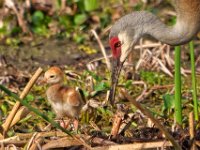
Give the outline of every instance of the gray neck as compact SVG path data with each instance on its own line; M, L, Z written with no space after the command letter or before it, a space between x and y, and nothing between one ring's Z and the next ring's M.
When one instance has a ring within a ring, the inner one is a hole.
M125 32L128 36L129 42L133 41L135 42L141 37L146 34L149 35L162 42L171 45L178 45L187 43L189 41L196 35L200 28L200 0L174 0L174 2L177 14L177 23L173 26L169 27L167 26L162 22L161 22L159 18L152 14L147 12L142 11L130 13L131 14L126 15L117 21L112 28L110 33L110 37L115 36L116 36L120 33L121 33Z
M143 34L147 34L164 43L171 45L179 45L184 44L188 42L196 35L199 30L200 21L199 23L199 17L197 21L195 21L195 22L189 19L180 17L178 15L177 22L174 26L170 27L167 26L160 21L157 17L153 16L150 21L146 24L143 24Z

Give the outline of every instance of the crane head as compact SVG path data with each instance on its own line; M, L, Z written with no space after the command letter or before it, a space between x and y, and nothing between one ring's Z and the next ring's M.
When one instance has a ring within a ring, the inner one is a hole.
M112 52L112 68L111 73L112 71L111 78L111 88L110 92L109 99L112 105L113 103L114 105L114 101L116 88L117 85L120 72L123 65L124 64L120 62L121 50L121 44L122 44L118 37L113 37L111 38L110 38L109 42Z
M128 37L128 33L127 35L126 32L121 32L117 35L119 36L110 36L113 34L110 34L109 43L111 48L112 54L112 68L111 73L112 71L111 78L111 88L109 98L109 102L110 100L111 104L114 104L115 95L116 87L118 83L118 79L121 71L122 66L123 68L123 63L124 63L128 55L132 49L133 42L134 40L132 39L133 41L129 40L131 39L129 35Z

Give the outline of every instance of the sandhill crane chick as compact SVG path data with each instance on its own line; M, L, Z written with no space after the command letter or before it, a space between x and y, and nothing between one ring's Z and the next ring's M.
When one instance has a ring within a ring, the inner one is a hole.
M75 121L73 122L75 131L77 131L78 127L78 119L81 109L83 105L83 100L81 94L80 94L78 89L70 87L65 86L63 85L64 79L64 74L59 67L51 67L45 72L44 77L45 82L49 85L49 86L46 92L47 98L52 107L52 108L56 114L56 118L58 119L62 119L66 117ZM69 121L66 123L60 122L60 125L64 127L67 127L69 123Z

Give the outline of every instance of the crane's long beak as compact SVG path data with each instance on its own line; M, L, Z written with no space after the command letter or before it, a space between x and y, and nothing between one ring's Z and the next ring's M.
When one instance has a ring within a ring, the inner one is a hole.
M115 98L116 88L118 83L118 79L121 71L122 65L123 67L123 62L119 62L121 61L118 59L113 58L112 63L112 70L111 74L112 72L111 79L111 87L110 91L109 100L112 106L114 104Z

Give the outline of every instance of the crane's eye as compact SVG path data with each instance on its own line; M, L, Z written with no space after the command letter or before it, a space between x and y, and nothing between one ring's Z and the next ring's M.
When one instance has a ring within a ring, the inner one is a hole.
M111 38L109 42L112 52L113 59L114 58L119 58L121 54L121 43L118 37L115 37Z
M115 48L121 47L121 42L120 41L116 43L114 45Z

